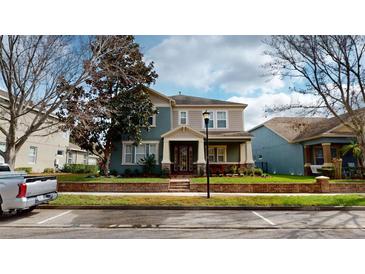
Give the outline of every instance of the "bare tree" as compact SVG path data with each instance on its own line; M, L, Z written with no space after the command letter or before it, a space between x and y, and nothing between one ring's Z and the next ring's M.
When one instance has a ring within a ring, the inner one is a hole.
M299 80L293 89L303 94L312 94L319 100L314 100L312 105L304 105L298 104L273 107L276 110L284 110L296 108L311 110L313 113L324 110L328 114L332 115L354 132L363 155L365 155L365 111L363 108L365 104L365 72L364 68L365 38L361 36L274 36L265 42L270 46L266 54L272 57L272 61L267 64L267 68L270 73L275 76L279 75L283 77L298 78Z
M0 150L0 154L10 166L14 167L17 153L30 135L38 134L43 135L51 134L58 130L59 120L55 114L63 101L81 90L75 87L82 83L84 74L83 63L83 48L75 37L59 36L0 36L0 85L6 90L0 104L0 131L6 138L6 148L4 152Z

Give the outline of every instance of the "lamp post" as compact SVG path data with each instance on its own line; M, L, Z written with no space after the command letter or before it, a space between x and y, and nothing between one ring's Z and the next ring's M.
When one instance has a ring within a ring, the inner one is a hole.
M207 110L203 113L204 123L205 121L206 133L206 143L205 141L206 149L206 167L207 185L207 198L210 198L210 192L209 175L209 159L208 142L208 127L210 114Z

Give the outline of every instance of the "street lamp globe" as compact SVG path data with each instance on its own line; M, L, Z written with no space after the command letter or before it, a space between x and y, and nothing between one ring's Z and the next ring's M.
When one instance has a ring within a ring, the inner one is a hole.
M210 113L206 110L207 111L203 112L203 117L206 124L208 124L210 115Z

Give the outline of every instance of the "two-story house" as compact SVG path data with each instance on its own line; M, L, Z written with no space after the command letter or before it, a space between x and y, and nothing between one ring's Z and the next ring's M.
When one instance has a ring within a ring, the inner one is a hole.
M133 171L143 169L139 161L147 155L154 153L158 169L171 174L191 174L200 175L204 174L206 162L204 141L205 137L205 126L202 113L206 110L210 111L209 132L209 160L212 172L228 168L233 165L242 166L249 166L253 164L251 141L251 135L244 131L244 111L247 105L238 103L183 95L167 96L148 87L141 87L140 92L147 92L153 104L158 110L158 114L151 118L152 129L143 132L142 144L135 146L131 140L123 140L115 143L110 168L118 173L123 174L127 168Z
M56 126L50 128L41 130L30 135L17 153L15 164L15 168L31 168L33 172L43 172L45 169L52 168L56 170L61 170L65 164L74 164L78 163L85 164L97 164L97 158L86 151L69 142L69 132L61 130ZM22 136L29 125L33 120L37 112L33 111L26 114L21 117L16 133L17 136ZM6 146L6 136L0 131L0 150L5 152ZM8 96L7 92L0 90L0 103L5 106L8 101ZM0 119L0 125L4 128L8 128L8 123L5 119ZM4 158L0 156L0 164L5 162ZM48 119L57 119L57 116L52 116ZM0 115L3 115L2 110L0 107Z

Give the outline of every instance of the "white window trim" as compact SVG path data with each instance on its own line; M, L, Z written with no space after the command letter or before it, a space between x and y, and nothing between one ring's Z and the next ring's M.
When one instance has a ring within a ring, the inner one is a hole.
M225 145L209 145L209 148L224 148L224 161L222 162L217 162L219 161L213 162L209 162L212 163L216 163L214 164L223 163L227 163L227 146ZM217 158L216 160L218 160Z
M133 143L133 141L123 141L122 144L122 161L121 165L140 166L141 164L135 162L136 160L136 151L134 148L134 163L126 163L125 161L125 157L126 145L134 144ZM159 147L160 141L142 141L141 144L156 144L156 155L155 159L156 161L156 165L159 165Z
M228 114L229 114L228 110L223 109L219 109L213 110L207 109L208 112L212 112L213 114L213 127L208 129L223 130L229 129L229 121ZM222 128L218 128L217 125L217 112L225 112L226 114L226 127ZM202 129L205 129L205 122L203 117L202 120ZM202 110L202 113L206 112L204 111L206 110Z
M152 123L153 121L152 125L149 126L151 127L156 127L156 119L157 115L155 114L153 114L152 117Z
M179 111L178 120L178 124L181 125L189 125L189 118L188 120L189 114L187 110L181 110ZM185 112L186 114L186 124L181 124L181 112Z
M29 148L28 157L28 164L35 165L37 164L38 152L38 147L34 146L30 146ZM30 161L30 156L31 156L30 154L31 148L35 148L35 161L33 162Z
M215 119L216 117L215 121L217 130L218 129L226 129L228 128L228 111L226 110L216 110L216 114ZM224 112L226 115L226 127L220 127L218 128L218 112Z

